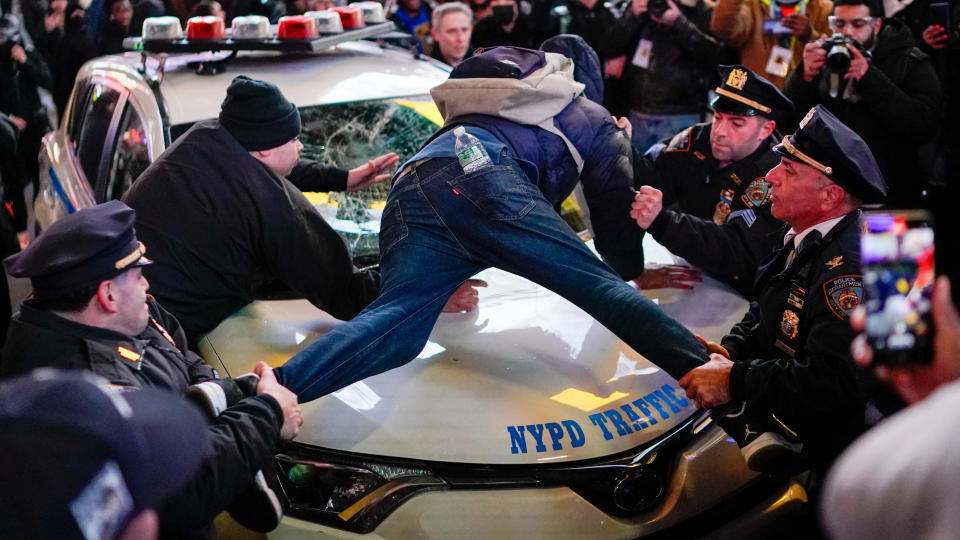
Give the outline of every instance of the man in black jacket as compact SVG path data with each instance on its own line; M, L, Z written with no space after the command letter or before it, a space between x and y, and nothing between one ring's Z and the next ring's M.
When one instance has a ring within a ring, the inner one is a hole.
M670 251L732 286L748 299L753 297L753 280L759 261L775 247L771 235L782 223L770 214L770 184L764 176L778 161L770 148L775 141L771 136L776 126L775 115L792 109L790 101L770 82L741 65L719 67L722 83L716 90L718 96L711 104L715 112L714 122L693 126L677 134L665 148L656 146L637 165L636 185L638 190L631 214L641 228L645 229Z
M832 30L858 42L866 53L855 47L846 47L852 57L845 73L832 73L825 67L827 54L819 42L810 43L804 49L803 59L785 83L784 91L795 103L798 111L802 111L820 102L865 140L876 157L891 189L889 204L904 206L919 205L930 173L928 164L918 159L918 147L936 137L941 125L942 96L935 70L927 55L916 48L909 29L896 19L881 19L881 7L869 0L837 0L834 4L833 16L829 19Z
M255 299L278 294L299 295L335 317L349 321L377 296L380 279L377 270L357 270L342 240L300 192L318 187L308 183L299 154L300 117L297 109L272 84L239 76L231 83L218 120L203 121L194 125L145 170L122 199L137 212L137 231L151 249L155 263L146 269L153 296L181 322L192 347L202 335ZM370 167L366 179L378 179L381 169L395 165L397 156L389 154ZM350 187L350 174L340 180Z
M745 403L746 410L756 416L765 416L769 424L750 426L752 431L770 430L763 437L784 437L801 441L814 469L824 472L831 462L864 428L865 398L849 351L853 333L847 320L851 311L859 304L863 293L859 246L858 209L861 202L881 203L887 191L878 167L865 142L820 105L805 117L798 130L773 149L782 156L780 164L766 175L772 186L772 214L791 226L782 237L784 246L771 254L757 274L758 297L745 316L720 343L728 354L712 354L710 362L691 371L678 382L703 407L714 407L729 403ZM750 462L749 443L743 451Z
M724 46L708 33L712 10L704 1L675 3L671 0L665 0L667 10L650 13L647 0L633 0L623 19L631 35L629 46L621 52L627 54L622 79L626 87L626 101L629 108L633 142L641 151L645 151L657 142L699 122L707 100L708 90L716 85L717 79L715 68L720 62Z
M185 395L191 385L219 379L215 371L187 349L185 337L176 320L146 294L147 283L140 272L152 262L143 256L146 247L135 238L133 210L117 200L79 211L56 222L20 253L5 259L6 270L15 277L30 277L34 292L12 319L0 366L0 375L6 377L42 366L93 371L119 389L155 388ZM258 367L259 382L251 397L240 398L238 385L223 381L218 386L231 389L238 399L215 418L209 429L210 443L205 449L205 462L198 475L159 512L165 532L178 537L203 535L213 518L243 495L280 440L293 439L303 421L295 395L277 382L271 370L264 363Z

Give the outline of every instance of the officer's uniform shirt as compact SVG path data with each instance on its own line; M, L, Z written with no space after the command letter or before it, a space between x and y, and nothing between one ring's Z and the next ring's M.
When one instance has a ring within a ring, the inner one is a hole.
M648 229L655 239L672 252L732 286L748 298L752 297L753 282L759 261L777 246L776 232L784 225L770 214L770 185L764 176L780 161L771 150L774 139L765 140L751 155L722 167L713 158L709 141L711 124L705 123L692 126L675 136L648 167L637 167L637 185L652 185L663 192L663 209Z

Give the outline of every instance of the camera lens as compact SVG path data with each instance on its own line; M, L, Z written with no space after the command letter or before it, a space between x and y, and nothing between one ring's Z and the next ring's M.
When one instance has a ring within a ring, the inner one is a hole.
M835 73L845 73L848 69L851 62L852 56L846 44L840 43L832 46L827 55L826 60L826 65L827 69Z

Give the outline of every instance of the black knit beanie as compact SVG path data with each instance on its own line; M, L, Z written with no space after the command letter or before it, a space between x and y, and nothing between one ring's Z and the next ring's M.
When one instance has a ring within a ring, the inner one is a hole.
M301 127L300 117L297 108L283 96L279 89L271 83L252 79L242 75L234 78L227 90L227 95L221 106L219 121L238 141L248 151L266 150L281 146L299 135Z

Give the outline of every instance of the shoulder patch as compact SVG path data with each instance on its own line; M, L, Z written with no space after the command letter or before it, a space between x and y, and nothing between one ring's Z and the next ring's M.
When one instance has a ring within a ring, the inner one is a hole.
M769 202L771 197L771 184L763 177L759 177L752 181L745 190L741 198L744 203L749 207L759 207Z
M846 319L855 307L859 305L863 296L863 283L861 275L845 275L831 279L823 284L823 289L826 300L832 312L840 319Z
M664 151L673 152L689 151L691 144L691 134L692 126L678 133L671 139Z

